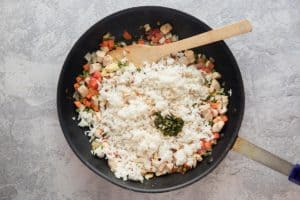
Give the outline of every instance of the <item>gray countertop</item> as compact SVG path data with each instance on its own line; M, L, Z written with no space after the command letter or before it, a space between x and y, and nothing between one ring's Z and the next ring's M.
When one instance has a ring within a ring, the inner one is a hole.
M300 162L300 11L300 1L257 1L222 1L178 1L152 1L148 0L112 1L58 1L38 0L32 1L0 0L0 126L0 199L21 199L73 199L116 199L120 200L143 199L218 199L226 200L239 199L299 199L300 187L288 182L288 178L231 151L224 161L210 174L200 181L188 187L172 192L160 194L144 194L128 191L113 185L97 176L81 163L68 146L59 125L56 112L56 89L58 76L67 53L79 36L93 24L105 16L124 8L142 5L161 5L180 9L195 16L214 27L246 18L253 22L253 33L228 40L227 43L235 55L243 76L246 94L246 109L240 135L258 145L294 163Z

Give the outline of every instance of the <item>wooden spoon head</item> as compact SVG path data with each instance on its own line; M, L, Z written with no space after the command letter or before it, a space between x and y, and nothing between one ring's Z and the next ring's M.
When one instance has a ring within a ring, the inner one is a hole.
M119 60L125 57L131 62L135 64L136 66L140 67L145 61L148 62L154 62L161 58L161 55L159 51L157 51L158 48L154 46L145 45L139 44L134 44L136 45L132 45L121 48L118 48L114 50L109 52L108 55L112 56L115 60Z

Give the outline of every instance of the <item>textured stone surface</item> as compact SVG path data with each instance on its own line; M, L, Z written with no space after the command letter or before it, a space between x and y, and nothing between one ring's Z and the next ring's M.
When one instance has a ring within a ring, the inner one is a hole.
M189 187L168 193L158 194L143 194L127 191L111 184L95 175L80 162L66 143L58 123L55 104L57 79L63 62L69 49L84 31L98 20L111 13L124 8L141 5L161 5L176 8L192 14L214 27L244 18L252 20L254 29L253 33L227 41L240 66L244 81L246 93L246 106L245 115L240 135L294 163L300 161L300 66L300 1L236 1L232 0L228 1L177 1L163 1L135 0L118 2L114 1L60 1L37 0L33 1L0 0L0 137L0 200L17 199L91 199L181 199L261 199L298 199L300 195L300 188L288 182L286 177L230 151L225 160L208 176Z

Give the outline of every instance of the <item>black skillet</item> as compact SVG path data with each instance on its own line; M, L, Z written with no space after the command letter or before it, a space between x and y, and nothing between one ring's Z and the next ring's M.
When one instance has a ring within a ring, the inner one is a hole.
M82 68L81 66L85 63L84 56L87 52L92 52L98 49L101 36L107 32L111 32L116 38L116 40L121 39L123 30L127 30L134 35L140 35L139 26L148 23L154 25L158 20L161 24L168 22L172 24L175 32L181 39L210 30L211 28L198 19L190 15L177 10L163 7L151 6L145 7L137 7L124 10L113 14L101 20L84 33L72 48L65 61L59 79L57 94L57 107L60 124L67 141L74 152L84 164L97 174L109 181L117 185L127 189L142 192L164 192L174 190L191 184L199 180L212 171L224 158L232 147L236 150L255 160L264 164L286 175L290 175L289 179L294 182L299 183L300 179L300 165L293 165L262 149L238 137L238 133L243 117L245 97L242 79L240 71L235 59L227 45L222 41L194 49L196 52L200 52L216 60L216 70L222 74L225 90L232 89L232 95L229 100L228 115L230 119L222 131L223 136L218 142L213 149L211 157L206 158L193 169L184 175L180 174L172 174L154 178L143 182L123 181L115 177L108 166L106 160L95 158L90 152L90 146L87 138L83 133L84 130L78 127L77 122L71 119L76 115L72 97L74 91L73 84L77 75L81 73Z

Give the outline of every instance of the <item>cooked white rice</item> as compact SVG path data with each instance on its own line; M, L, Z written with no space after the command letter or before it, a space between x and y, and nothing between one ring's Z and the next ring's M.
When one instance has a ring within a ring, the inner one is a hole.
M198 161L202 159L197 152L201 147L202 143L200 139L213 140L212 130L220 130L224 124L219 124L220 127L211 127L210 122L212 119L211 109L207 99L212 90L220 90L220 88L210 88L219 86L215 78L220 75L211 73L207 74L199 70L193 65L187 66L176 61L172 58L168 57L160 62L146 65L139 69L132 64L117 71L110 78L104 77L101 85L99 98L100 112L88 112L81 109L79 116L80 121L79 126L89 126L91 130L87 132L93 142L93 148L92 153L100 157L105 157L111 169L118 178L143 181L145 177L149 178L155 175L160 175L172 172L173 168L184 164L191 167L195 167ZM164 136L154 125L153 112L159 111L164 115L170 113L183 119L184 123L182 131L176 136ZM226 95L216 95L214 98L222 103L216 113L225 113L227 109L228 99ZM217 83L208 85L207 82L211 83L215 80Z

